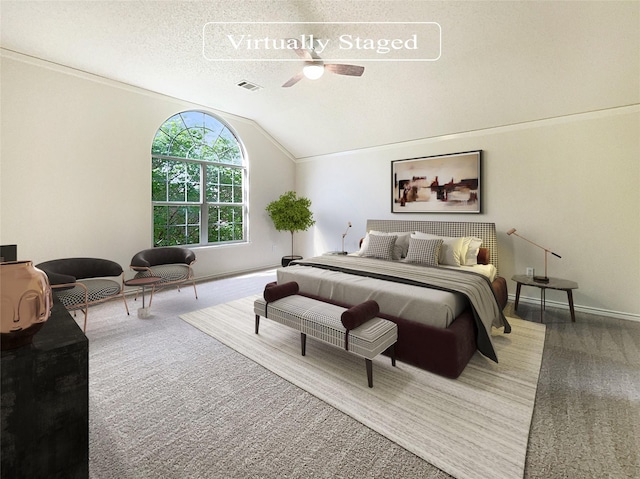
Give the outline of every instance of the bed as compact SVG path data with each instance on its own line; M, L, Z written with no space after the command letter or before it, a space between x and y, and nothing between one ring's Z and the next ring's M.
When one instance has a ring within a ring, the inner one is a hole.
M373 298L380 306L380 316L398 324L397 359L446 377L457 378L477 351L493 361L499 361L492 344L491 331L495 327L509 334L510 326L502 312L507 300L506 280L499 276L496 232L494 223L385 220L367 220L367 233L358 252L347 255L325 255L299 260L277 271L278 284L294 281L298 283L300 294L342 306L346 308Z

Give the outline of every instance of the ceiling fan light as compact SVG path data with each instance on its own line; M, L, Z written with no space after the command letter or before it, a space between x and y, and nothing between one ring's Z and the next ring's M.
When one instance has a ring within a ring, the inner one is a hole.
M306 78L313 80L318 79L323 75L324 71L324 66L320 64L308 64L303 67L303 72Z

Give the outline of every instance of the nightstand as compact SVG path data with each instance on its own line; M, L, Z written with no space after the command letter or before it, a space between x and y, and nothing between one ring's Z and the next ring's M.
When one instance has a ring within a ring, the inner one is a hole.
M546 300L545 295L547 289L561 290L567 292L569 308L572 322L575 322L575 316L572 289L578 289L578 285L576 282L569 280L557 278L549 278L549 282L544 283L535 281L532 276L520 275L514 275L511 279L517 283L516 295L514 309L517 311L521 289L522 285L540 288L541 292L541 298L540 302L541 312L541 322L543 322L543 318Z

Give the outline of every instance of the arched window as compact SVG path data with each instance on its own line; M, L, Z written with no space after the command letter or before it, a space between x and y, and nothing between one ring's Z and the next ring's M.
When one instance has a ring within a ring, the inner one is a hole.
M211 115L200 111L186 111L172 116L160 128L153 139L152 154L152 190L154 247L180 245L205 245L246 241L246 225L247 197L245 188L247 168L240 142L225 124Z

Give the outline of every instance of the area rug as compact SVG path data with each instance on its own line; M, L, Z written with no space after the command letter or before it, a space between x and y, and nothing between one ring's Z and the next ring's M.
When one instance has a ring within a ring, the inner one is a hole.
M493 340L499 359L498 365L477 353L457 380L446 379L398 361L396 367L392 367L390 359L381 355L373 361L373 389L367 386L365 363L363 359L312 338L308 338L306 356L300 355L300 333L262 317L258 336L254 332L253 300L258 296L249 297L183 315L181 319L353 418L447 473L459 479L497 478L523 478L528 439L544 345L545 325L508 317L513 333L506 335L494 330Z

